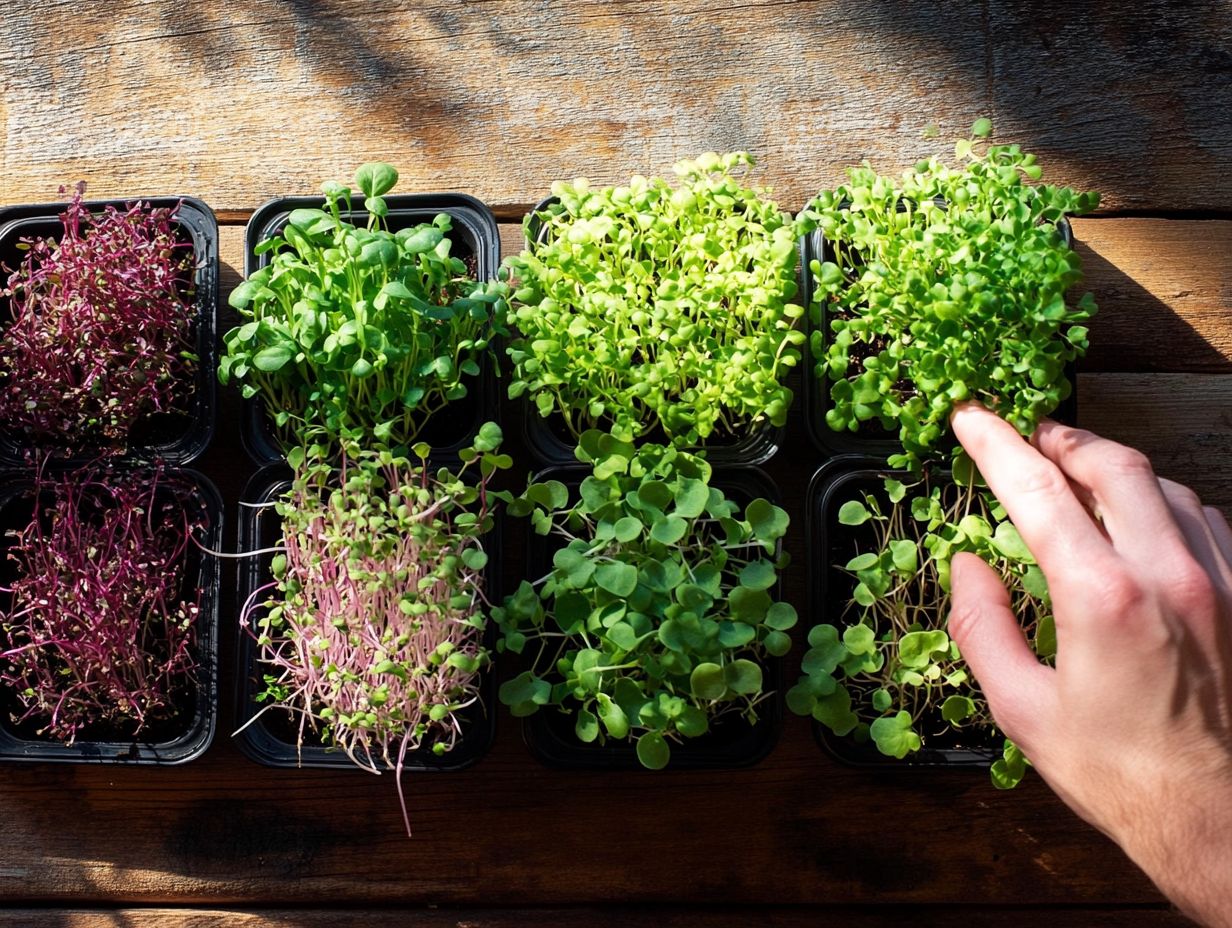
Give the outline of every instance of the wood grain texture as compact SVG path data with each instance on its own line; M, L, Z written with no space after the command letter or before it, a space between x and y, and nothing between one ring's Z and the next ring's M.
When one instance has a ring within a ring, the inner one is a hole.
M1101 309L1090 325L1090 352L1082 362L1082 370L1232 373L1232 222L1121 218L1075 220L1073 226L1086 277L1083 289L1092 291Z
M6 904L83 899L116 902L292 906L393 904L536 905L692 902L719 905L918 903L1113 904L1162 902L1150 884L1106 839L1073 817L1036 777L1009 795L992 790L985 773L857 769L840 766L821 753L804 719L788 719L772 756L753 770L668 773L560 771L541 767L528 756L515 723L502 711L492 754L466 773L408 778L407 789L415 837L405 837L391 780L354 771L280 771L256 767L240 757L223 735L201 761L177 770L13 767L0 785L0 811L7 823L0 841L0 901ZM887 841L886 821L906 826Z
M906 924L921 928L958 925L1004 928L1036 928L1044 919L1054 928L1179 928L1193 924L1176 913L1160 908L1114 908L1105 910L1065 907L1038 909L993 908L988 906L859 908L836 906L792 908L735 907L722 910L677 907L535 908L505 910L477 909L414 909L323 911L285 909L268 911L217 909L14 910L3 913L4 923L12 928L332 928L341 923L358 928L748 928L823 928L830 925L857 928L889 928Z
M257 0L237 7L182 0L81 4L63 0L15 0L0 23L0 111L4 135L0 168L0 203L52 199L59 184L85 177L94 196L174 192L196 193L220 211L249 210L273 195L314 191L325 178L343 179L364 159L391 159L403 170L402 192L455 189L474 193L508 215L541 197L552 180L583 175L608 183L639 172L665 174L676 160L708 149L757 151L784 207L798 209L817 188L839 182L844 168L867 158L889 173L940 150L981 115L992 115L1000 137L1042 150L1049 180L1104 190L1107 208L1190 210L1232 209L1232 57L1232 9L1220 2L1095 4L1062 15L1043 3L871 4L853 0L637 3L576 0L561 3L380 0L370 3ZM939 127L939 141L921 138L929 124Z

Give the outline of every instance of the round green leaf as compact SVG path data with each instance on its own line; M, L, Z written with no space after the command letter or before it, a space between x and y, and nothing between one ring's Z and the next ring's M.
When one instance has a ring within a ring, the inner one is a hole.
M739 572L739 581L742 586L755 590L766 590L773 586L777 579L777 573L772 563L764 559L750 562Z
M598 586L615 596L626 597L633 593L637 586L638 572L635 566L619 562L606 562L598 566L594 572L594 579Z
M706 662L696 665L690 676L690 690L697 699L714 700L720 699L726 694L727 686L723 668L713 662Z
M871 514L862 502L853 500L845 503L841 506L838 515L839 522L844 525L853 526L862 524L871 518Z
M656 520L651 528L651 537L656 541L665 545L673 545L684 537L688 529L688 524L684 519L674 516L670 516L664 519Z
M758 498L750 502L744 513L758 541L769 542L776 541L786 533L788 526L788 517L785 511L773 505L764 499Z
M390 190L396 184L398 177L398 172L391 164L380 162L370 162L362 165L357 169L355 177L356 184L366 197L379 197Z
M726 665L723 670L725 680L728 688L738 695L752 695L760 692L763 684L763 675L761 667L752 661L745 659L738 659Z
M910 713L904 710L893 716L884 716L874 720L870 727L870 734L880 752L886 755L901 759L910 753L919 749L921 745L921 738L912 728L913 722Z
M638 759L643 766L652 770L660 770L667 766L670 759L670 748L660 732L646 732L637 739L636 748Z

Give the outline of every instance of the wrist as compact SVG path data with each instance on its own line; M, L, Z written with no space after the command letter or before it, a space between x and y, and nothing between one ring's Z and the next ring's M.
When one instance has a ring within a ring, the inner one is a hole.
M1183 781L1173 778L1155 790L1150 805L1140 805L1114 836L1125 852L1185 914L1204 925L1232 928L1232 772L1220 771L1217 775L1193 777Z

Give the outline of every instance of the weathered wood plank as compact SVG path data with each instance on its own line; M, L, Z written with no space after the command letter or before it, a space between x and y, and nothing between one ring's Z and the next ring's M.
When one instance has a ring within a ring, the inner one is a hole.
M361 928L597 928L743 928L751 924L771 928L813 928L817 926L852 926L856 928L881 928L885 926L951 926L955 924L1009 928L1033 928L1046 919L1049 925L1091 928L1177 928L1193 924L1175 912L1160 908L1075 908L1009 909L976 905L957 907L874 907L817 906L804 908L738 907L718 911L704 908L622 906L618 907L495 910L489 909L412 909L368 910L349 908L341 918L338 912L297 909L250 911L235 909L120 909L110 910L54 909L0 910L0 919L15 928L251 928L332 928L341 922Z
M49 199L60 184L84 177L98 196L177 190L197 194L222 211L251 209L270 196L313 189L325 178L344 178L363 159L389 158L403 170L402 190L465 189L510 214L544 194L552 180L582 174L607 183L635 173L666 173L675 160L709 149L748 149L762 154L761 179L774 185L785 207L796 209L820 186L838 182L843 168L867 157L884 171L897 171L945 143L921 138L928 123L952 139L981 115L992 114L1001 137L1044 149L1049 180L1102 188L1110 208L1210 210L1232 208L1232 190L1224 181L1232 165L1231 10L1212 0L1178 8L1161 0L1058 17L1036 4L889 5L846 2L619 3L585 0L554 4L387 0L376 4L251 2L243 10L178 0L87 6L63 0L9 3L0 30L4 138L0 202Z
M1086 276L1084 288L1092 291L1101 309L1091 324L1091 350L1082 363L1082 370L1232 373L1232 233L1232 222L1121 218L1074 220L1074 229Z
M699 902L715 905L914 903L1100 904L1160 903L1156 890L1108 841L1070 814L1036 777L1009 794L993 790L983 772L862 771L837 765L820 752L804 719L788 719L774 754L753 770L669 773L559 771L540 767L525 753L516 723L501 713L497 744L490 756L465 773L409 778L407 788L415 837L405 837L391 780L357 772L283 771L254 767L221 740L200 763L172 770L12 767L0 785L0 811L7 825L0 835L0 899L9 904L80 899L150 903L303 905L356 904L540 905ZM909 823L910 838L886 822Z
M1232 7L1216 0L1187 3L1147 2L1129 8L1089 3L1063 10L1039 0L988 0L989 42L988 88L993 100L992 118L999 134L1008 139L1028 139L1052 178L1060 177L1074 186L1102 191L1106 206L1150 206L1155 209L1228 208L1226 173L1232 165Z

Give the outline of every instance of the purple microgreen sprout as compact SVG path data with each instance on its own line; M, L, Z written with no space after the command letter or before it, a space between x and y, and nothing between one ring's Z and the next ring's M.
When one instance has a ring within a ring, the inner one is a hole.
M23 238L18 247L27 252L17 268L10 271L2 296L8 298L10 320L0 338L0 417L10 430L70 454L102 448L123 453L135 423L156 414L183 412L188 383L198 360L194 352L194 308L192 304L192 247L180 237L174 208L153 208L138 201L121 210L111 205L95 216L83 205L84 183L78 183L61 219L61 238Z
M89 469L36 478L32 492L33 512L27 526L14 532L7 556L17 576L9 586L0 588L10 599L0 614L0 684L15 693L23 711L13 713L14 723L37 722L39 734L71 745L80 737L109 729L121 737L138 737L151 723L172 719L181 710L177 701L199 673L196 652L201 591L184 582L190 542L204 523L200 508L189 499L187 489L153 471L133 473Z

